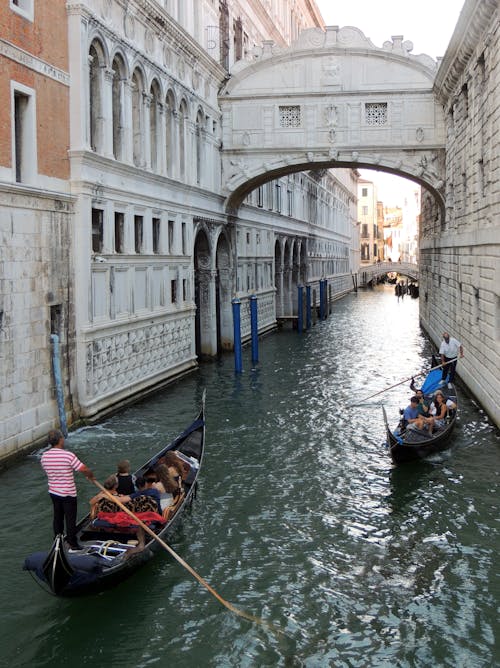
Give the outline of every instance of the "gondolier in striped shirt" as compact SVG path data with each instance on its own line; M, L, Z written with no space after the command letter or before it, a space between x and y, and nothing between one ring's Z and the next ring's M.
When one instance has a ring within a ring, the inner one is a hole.
M49 449L44 452L41 458L41 465L47 475L49 494L53 504L53 527L55 536L64 533L64 521L66 525L66 539L71 550L80 550L76 536L77 502L77 492L74 477L74 471L80 471L90 480L94 479L93 472L86 465L81 462L75 454L64 448L65 440L61 430L51 430L48 434Z

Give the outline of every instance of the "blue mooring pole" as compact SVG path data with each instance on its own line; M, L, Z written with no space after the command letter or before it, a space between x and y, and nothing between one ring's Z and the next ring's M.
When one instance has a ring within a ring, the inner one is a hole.
M328 279L324 278L324 285L325 305L325 318L328 318L329 314L329 310L328 293Z
M60 359L59 336L56 334L51 334L50 338L52 345L52 362L56 393L60 424L61 430L65 439L68 435L68 432L64 404L64 399Z
M235 373L242 373L242 355L241 332L241 320L240 313L241 301L237 298L232 300L233 323L234 341Z
M324 320L325 318L325 303L324 305L325 299L324 300L325 294L325 282L322 278L319 283L320 293L320 320Z
M297 328L299 333L302 333L303 329L303 286L298 284L297 289L298 308L297 313Z
M252 364L258 363L258 300L256 295L250 295L250 305L251 327L251 342Z
M309 285L307 286L306 287L306 325L307 329L311 328L312 321L311 316L311 286Z

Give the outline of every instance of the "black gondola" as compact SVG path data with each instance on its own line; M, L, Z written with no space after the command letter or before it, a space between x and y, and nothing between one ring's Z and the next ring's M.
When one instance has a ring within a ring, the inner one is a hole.
M82 549L76 552L68 551L61 536L57 536L49 552L36 552L26 557L23 568L31 572L51 593L61 596L75 596L95 593L114 586L128 577L143 564L151 559L160 546L154 538L147 534L144 548L137 546L135 527L114 526L91 518L90 513L77 524L77 538ZM202 463L205 441L205 392L199 414L189 427L143 465L134 475L139 476L154 468L168 451L178 451L188 463L192 462L191 473L183 483L184 495L174 513L165 523L154 522L149 526L164 542L178 522L184 510L192 501L196 493L197 482Z
M448 413L444 427L433 431L431 436L427 430L411 429L405 427L402 416L395 430L390 429L385 408L382 407L387 436L387 442L392 459L396 464L425 458L431 455L449 448L449 441L456 423L458 410L458 400L455 386L451 383L441 381L441 369L433 369L427 376L422 387L424 394L428 399L437 388L442 392L447 402L454 407L448 408Z

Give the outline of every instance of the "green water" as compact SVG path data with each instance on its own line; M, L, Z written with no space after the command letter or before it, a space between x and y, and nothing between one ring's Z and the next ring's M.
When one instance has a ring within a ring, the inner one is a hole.
M167 554L162 554L117 588L97 596L71 600L49 597L21 568L25 554L51 545L51 507L37 453L1 474L2 605L0 666L119 666L123 668L172 665L221 667L286 666L323 667L410 666L491 667L500 662L494 636L498 634L498 434L477 406L463 394L461 415L453 448L430 461L393 468L385 446L381 408L375 401L353 410L346 405L355 398L367 396L418 371L429 358L430 348L418 327L418 303L409 299L397 303L391 289L354 294L336 303L329 319L302 336L286 330L260 341L260 365L251 370L249 349L243 350L244 374L234 376L232 357L208 365L159 394L96 426L72 433L67 443L102 481L124 455L136 466L189 423L196 413L203 388L207 389L207 448L198 497L171 540L171 546L229 602L283 630L280 634L231 614ZM410 391L406 384L381 396L390 416L407 403ZM81 476L78 481L81 513L95 489Z

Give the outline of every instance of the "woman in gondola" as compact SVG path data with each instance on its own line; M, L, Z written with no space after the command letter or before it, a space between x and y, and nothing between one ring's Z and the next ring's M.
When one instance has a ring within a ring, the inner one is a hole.
M437 391L434 398L434 404L436 412L434 416L434 424L435 428L444 428L448 409L443 393L441 391Z

